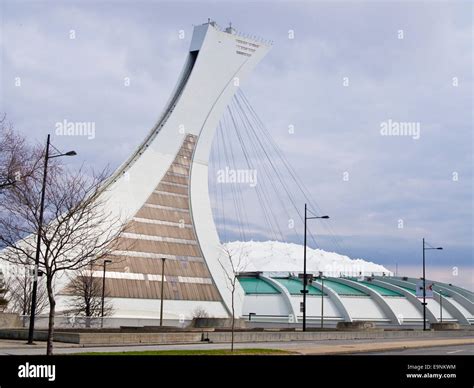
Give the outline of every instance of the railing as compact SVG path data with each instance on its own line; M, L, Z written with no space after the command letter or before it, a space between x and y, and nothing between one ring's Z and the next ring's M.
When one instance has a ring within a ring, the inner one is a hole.
M385 277L394 277L394 274L390 272L384 272L362 271L323 271L323 275L326 277L343 278L347 278L370 277L374 276ZM259 273L265 276L272 277L284 277L288 276L293 277L297 277L299 272L291 271L261 271L257 273ZM307 271L308 274L319 275L319 271ZM247 272L241 272L240 275L245 275ZM249 274L256 274L257 272L249 272Z
M266 319L285 319L290 323L295 323L294 316L290 315L273 315L263 314L250 313L243 315L242 318L246 318L249 322L254 321L258 321L259 318ZM328 320L339 321L343 319L340 317L328 316L324 316L324 320ZM318 315L309 315L308 314L307 319L312 320L320 320L322 316ZM301 316L297 317L301 318Z

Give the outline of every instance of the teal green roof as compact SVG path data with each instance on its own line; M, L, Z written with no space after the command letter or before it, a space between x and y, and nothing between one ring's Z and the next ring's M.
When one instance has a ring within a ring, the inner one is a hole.
M264 280L260 278L252 277L241 277L238 279L246 294L280 294L280 291L271 284Z
M458 286L451 285L444 283L438 283L445 287L449 289L451 289L466 297L468 299L472 301L474 301L474 293L466 289L458 287Z
M472 301L474 298L474 293L468 290L454 285L450 285L446 283L442 282L435 281L428 279L426 280L432 282L436 285L437 284L444 287L448 289L456 292L462 295ZM413 278L409 278L409 281L417 283L418 279Z
M274 278L274 280L283 285L288 291L291 295L302 295L301 291L303 288L303 284L300 280L288 278ZM315 287L311 286L308 286L307 289L308 290L308 294L306 295L321 295L321 291Z
M407 286L402 286L397 284L393 284L403 289L408 291L413 294L416 294L416 290L415 288L416 286L411 287Z
M383 296L402 296L404 295L400 293L372 283L370 282L363 281L359 281L359 283L360 283L367 287L372 289L377 292Z
M377 280L380 280L388 283L405 290L411 293L412 294L416 295L416 284L412 283L409 281L404 280L400 278L397 278L393 279L389 277L377 277ZM404 284L405 285L400 285L396 280L401 281L402 284Z
M365 296L369 295L355 288L341 283L334 280L324 279L324 284L325 288L326 286L330 288L339 295L352 296ZM318 283L320 283L320 280L317 280Z

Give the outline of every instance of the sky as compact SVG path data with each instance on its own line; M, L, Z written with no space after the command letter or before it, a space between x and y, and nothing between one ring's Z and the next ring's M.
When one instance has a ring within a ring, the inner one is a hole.
M126 159L154 125L173 88L186 57L193 27L211 18L224 27L230 22L237 30L274 41L271 51L242 85L243 92L323 212L330 215L329 225L317 222L310 224L316 239L309 244L353 257L373 261L401 274L421 277L422 237L444 251L427 251L427 276L473 289L473 202L472 193L473 141L472 2L454 1L414 2L335 1L225 2L103 1L0 1L0 109L11 123L33 142L44 142L47 133L53 133L53 144L61 150L74 148L79 156L65 162L73 168L83 164L100 170L106 166L113 169ZM241 190L252 216L250 237L259 241L273 238L258 212L259 204L248 187ZM55 136L55 124L64 120L95 123L95 136ZM232 208L232 197L228 187L221 206L214 188L210 189L218 227L222 240L239 239L235 218L226 220L236 228L224 234L218 206ZM413 122L413 132L403 136L381 131L383 126L394 126ZM288 220L275 209L282 225ZM301 239L301 221L295 231ZM296 198L302 209L305 199Z

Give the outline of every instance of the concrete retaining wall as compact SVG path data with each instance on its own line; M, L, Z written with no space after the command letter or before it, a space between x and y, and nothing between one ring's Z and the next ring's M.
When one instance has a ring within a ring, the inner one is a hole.
M202 333L192 332L194 333L109 333L81 333L79 344L86 345L105 345L142 344L165 344L188 343L200 342L202 338Z
M375 322L365 321L356 321L352 322L338 322L336 326L338 330L356 330L354 331L363 330L372 330L376 329L376 325Z
M104 345L129 345L154 344L198 343L205 339L215 343L228 343L231 339L231 332L202 332L148 333L82 333L56 332L54 341L78 344L85 346ZM432 331L383 331L315 332L235 332L235 342L271 342L304 341L347 340L366 339L436 338L440 336L447 337L466 337L473 331L458 330L441 333ZM18 339L27 340L28 331L23 329L18 330L4 329L0 331L0 339ZM47 337L47 331L35 331L35 341L44 341Z
M10 313L0 313L0 328L18 328L22 327L22 323L18 314Z
M344 332L341 331L337 332L239 332L235 333L235 342L276 342L299 341L316 341L339 340L374 339L420 338L429 338L436 337L438 334L431 331L422 332L422 331L362 331L359 332L355 331ZM209 340L216 343L220 343L230 342L231 334L227 332L213 332L208 334ZM468 333L461 334L461 332L449 332L450 336L458 336L454 333L459 333L459 336L466 336Z
M230 329L232 326L232 319L222 318L194 318L190 325L191 327L198 328L223 328ZM245 320L239 319L234 319L234 328L238 329L239 328L243 329L247 327Z
M28 338L28 329L0 329L0 339L5 339L22 340L26 341ZM54 336L54 340L58 342L73 343L80 343L80 333L65 333L57 332ZM34 341L47 341L47 331L35 330L34 337Z
M431 328L434 330L458 330L460 329L460 325L458 323L454 322L445 322L441 323L433 323L431 324Z
M114 345L137 344L156 344L187 343L200 342L202 339L202 332L191 332L185 333L181 332L169 333L84 333L62 332L56 332L53 339L58 342L70 343L86 345ZM6 339L27 340L29 331L24 329L16 330L9 329L0 330L0 339ZM46 341L47 337L47 331L43 331L35 330L34 341Z

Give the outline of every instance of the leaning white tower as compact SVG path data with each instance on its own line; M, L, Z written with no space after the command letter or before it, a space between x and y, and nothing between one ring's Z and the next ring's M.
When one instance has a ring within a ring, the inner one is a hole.
M162 270L162 258L166 258L164 282L164 319L190 318L196 308L202 308L212 317L228 317L231 309L231 294L225 273L231 273L228 258L222 255L218 234L213 220L208 189L208 161L215 130L224 110L239 87L255 66L268 52L270 44L241 36L231 27L222 30L214 22L210 22L195 27L186 61L176 86L157 123L134 153L112 176L107 187L107 207L111 214L125 218L128 223L127 232L120 239L119 248L107 258L111 260L106 275L106 289L114 308L116 317L158 318L160 309ZM238 284L235 297L236 314L240 315L243 291ZM68 296L64 294L60 297L59 310L66 309ZM99 270L95 275L102 277Z

